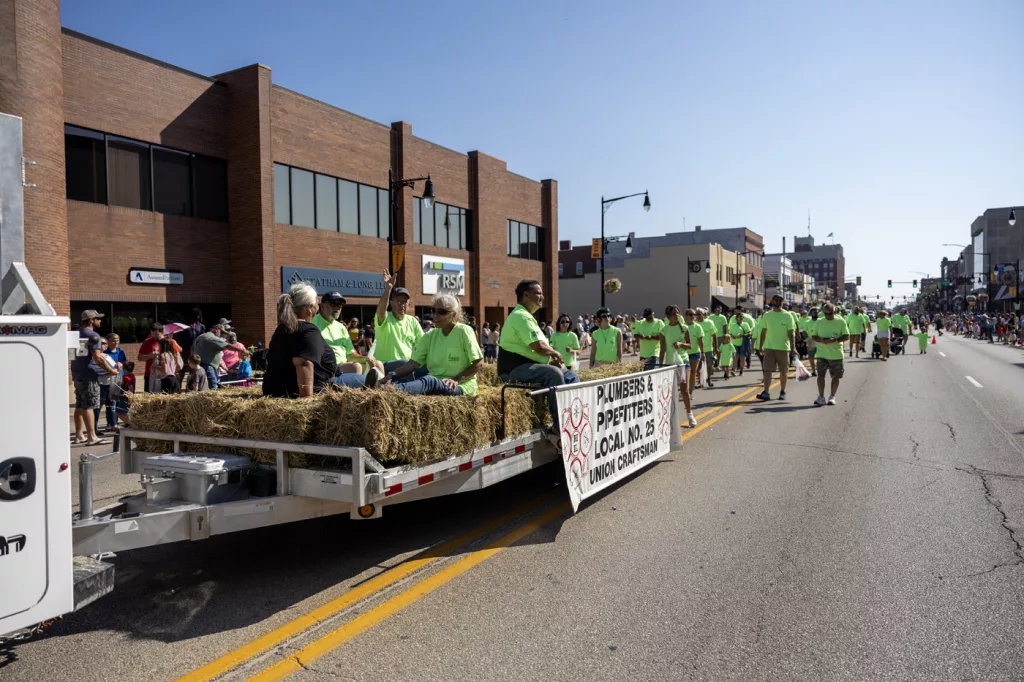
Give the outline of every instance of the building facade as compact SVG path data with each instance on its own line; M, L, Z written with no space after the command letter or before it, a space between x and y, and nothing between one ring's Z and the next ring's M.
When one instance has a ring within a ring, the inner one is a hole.
M626 254L624 241L609 242L607 246L606 277L611 277L610 270L631 258L646 258L650 249L676 246L717 244L734 254L734 263L724 265L730 278L738 274L742 281L727 281L733 288L732 294L722 292L722 303L734 306L738 295L740 304L755 309L760 309L764 303L764 288L762 262L764 249L762 236L744 227L723 229L703 230L699 227L692 232L669 233L663 236L632 238L633 249L631 254ZM559 251L559 277L564 285L574 278L581 278L591 275L599 276L601 260L592 258L591 245L573 247Z
M749 300L751 296L743 283L749 280L741 269L739 278L735 276L736 262L743 268L745 260L718 244L657 245L658 238L635 239L632 255L626 256L621 244L612 244L616 251L608 254L605 278L621 280L622 288L619 292L605 295L606 304L615 314L640 315L645 308L651 307L658 318L663 317L666 306L677 305L682 309L689 307L733 307L735 299ZM601 305L601 277L598 271L580 276L564 277L561 281L558 311L574 317L594 313Z
M965 273L970 280L960 289L979 298L978 307L983 310L1005 312L1020 308L1018 265L1024 256L1024 228L1019 224L1010 227L1009 220L1010 207L988 209L973 221L970 229L971 239L963 255Z
M791 260L795 269L813 277L820 290L825 289L832 289L834 295L844 291L845 273L845 260L842 244L816 245L813 236L806 237L795 237L793 251L784 254Z
M37 186L25 190L26 261L48 299L63 314L94 308L108 315L103 332L117 331L128 346L144 339L151 321L183 321L197 308L207 321L232 318L243 343L266 342L276 326L276 299L296 280L310 281L322 292L339 289L349 300L344 315L366 322L382 288L381 271L389 265L389 229L397 246L392 256L418 313L424 313L435 292L455 292L469 315L501 323L515 304L514 286L525 277L541 281L551 301L557 301L557 182L532 180L508 171L505 162L478 151L459 153L414 136L409 122L380 124L274 84L270 67L256 64L208 78L60 27L58 2L0 0L0 16L13 16L18 69L0 72L0 111L23 117L25 155L39 164L28 168L28 180ZM396 179L430 177L437 197L432 207L422 200L424 183L397 187L389 204L389 167Z

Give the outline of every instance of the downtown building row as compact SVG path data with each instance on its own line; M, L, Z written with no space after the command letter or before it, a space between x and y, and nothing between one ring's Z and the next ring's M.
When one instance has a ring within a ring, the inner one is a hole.
M626 240L607 241L602 280L601 260L593 245L575 246L563 241L559 255L560 298L558 311L573 316L593 314L601 304L602 281L618 279L623 286L618 293L604 295L605 304L615 313L639 315L645 308L652 307L657 317L662 317L666 306L733 308L738 304L752 311L764 306L763 238L745 227L704 230L698 227L694 231L673 233L655 237L630 237L628 254Z
M925 298L928 307L944 310L976 310L994 312L1018 311L1022 308L1021 289L1024 284L1024 278L1021 274L1021 262L1024 258L1024 223L1017 222L1021 207L988 208L970 224L968 244L952 244L946 245L961 250L951 257L944 257L940 264L938 281L922 281L920 297ZM1010 218L1012 211L1014 215L1013 225Z
M0 112L22 117L25 156L38 164L29 167L25 197L25 254L27 264L51 305L77 322L80 311L91 308L107 315L103 332L116 331L129 349L144 338L152 321L184 321L197 308L207 321L231 318L243 343L267 342L276 325L276 300L294 281L310 281L321 293L336 289L348 298L344 316L368 322L383 287L381 273L389 264L389 227L393 234L395 263L401 262L400 284L410 290L417 314L425 315L435 292L458 294L468 316L501 323L515 304L514 287L523 278L540 280L550 301L557 301L557 182L529 179L508 171L505 162L476 150L463 154L414 136L409 122L381 124L273 84L271 69L259 63L208 78L60 27L59 3L40 0L0 1L14 25L6 27L18 48L12 68L0 72ZM395 179L431 177L435 195L432 207L423 198L424 182L393 186L394 211L389 200L389 169Z

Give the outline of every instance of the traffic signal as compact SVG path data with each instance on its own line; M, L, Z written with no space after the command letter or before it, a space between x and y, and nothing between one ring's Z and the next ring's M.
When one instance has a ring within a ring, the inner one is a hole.
M888 281L888 288L892 288L892 281L890 278Z
M858 287L862 285L862 280L861 276L857 276L856 279L856 284Z
M912 279L912 288L917 288L918 280L914 279L913 281Z

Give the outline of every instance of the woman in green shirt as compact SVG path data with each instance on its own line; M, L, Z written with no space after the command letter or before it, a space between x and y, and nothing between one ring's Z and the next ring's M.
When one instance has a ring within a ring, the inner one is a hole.
M892 321L888 316L888 311L882 310L878 312L875 324L876 328L876 336L882 355L881 360L887 361L889 354L889 344L892 325Z
M680 393L680 397L686 406L688 423L691 428L695 427L697 423L692 411L690 396L687 386L686 358L692 347L689 328L683 321L678 306L671 305L666 308L665 314L668 322L660 330L660 344L659 365L675 365Z
M689 356L689 366L687 382L689 392L692 394L696 386L696 380L699 376L704 352L706 348L706 341L702 325L696 321L696 310L687 308L684 314L684 323L687 327L690 335L690 342L691 346L688 350Z
M572 325L571 317L563 313L558 319L555 326L555 330L550 339L550 345L561 353L565 366L570 369L575 369L576 365L576 360L580 350L580 345L579 340L576 334L570 330Z
M622 356L622 332L616 327L611 325L611 317L610 308L602 307L597 312L596 317L599 327L592 332L593 346L591 351L590 366L595 367L602 364L620 363Z
M731 339L735 352L736 366L739 376L743 374L744 365L742 351L745 338L749 338L751 327L747 321L741 316L737 315L729 319L727 332Z
M423 365L427 368L428 374L418 379L393 384L398 390L415 395L444 395L451 396L474 395L478 389L475 376L483 365L483 356L472 328L463 323L461 306L455 295L441 294L433 298L433 315L434 327L417 341L410 360L396 370L389 372L381 383L389 383L413 373Z

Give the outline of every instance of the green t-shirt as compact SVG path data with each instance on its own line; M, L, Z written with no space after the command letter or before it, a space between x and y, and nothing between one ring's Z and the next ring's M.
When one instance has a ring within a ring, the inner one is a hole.
M762 330L767 330L763 348L767 350L791 351L791 347L788 333L796 329L795 317L788 311L778 311L770 310L762 316Z
M735 353L735 346L731 344L720 344L720 365L727 368L731 363Z
M845 320L836 315L831 322L825 318L819 318L815 326L814 335L822 339L831 338L838 338L850 334ZM844 343L824 343L818 342L816 346L816 357L829 360L842 360L844 356Z
M918 340L920 349L926 349L929 339L929 335L927 331L922 331L915 334L915 335Z
M440 378L454 378L474 362L481 359L482 355L474 332L468 325L460 323L454 326L450 333L446 336L441 328L435 328L420 337L410 358L422 366L426 366L430 375ZM477 390L476 376L459 383L465 395L474 395Z
M687 351L690 354L696 354L704 352L705 345L704 338L705 334L702 326L700 322L695 322L691 325L685 325L688 327L690 334L690 343L692 344L692 348Z
M808 335L812 335L815 321L809 317L802 317L802 316L797 319L798 329L807 333Z
M882 332L889 331L892 326L893 322L891 318L885 317L879 317L876 321L876 327L877 331Z
M664 362L671 365L681 365L685 363L686 356L690 353L690 349L676 348L673 345L678 342L687 343L687 328L684 322L680 320L680 324L674 326L666 323L661 331L661 335L665 340L666 350Z
M897 314L892 317L892 325L905 331L905 333L909 334L912 325L910 317L902 314Z
M712 314L707 318L714 323L717 336L721 337L725 335L726 331L726 325L728 324L728 320L723 314Z
M753 349L757 350L761 349L760 333L763 328L764 319L764 315L757 318L752 329L752 341Z
M864 323L861 315L855 314L851 314L845 318L848 328L850 334L858 336L864 332Z
M717 336L717 331L715 325L711 320L707 318L699 323L704 333L704 352L709 353L713 352L714 348L714 342L712 337Z
M613 325L606 329L597 328L592 332L592 336L595 346L595 362L618 362L618 355L617 342L621 334L620 330Z
M390 310L388 311L383 324L379 323L375 312L374 316L375 338L374 355L376 359L382 362L411 359L413 351L420 339L424 335L420 325L412 315L406 315L399 321Z
M563 361L566 367L571 367L575 357L569 350L571 349L580 350L580 345L577 335L573 332L554 332L551 337L550 341L550 345L562 354Z
M354 352L347 328L336 320L328 320L318 313L312 318L312 323L319 329L326 345L332 349L338 365L347 362L347 352Z
M658 337L666 323L662 320L656 318L651 322L647 322L645 318L634 323L633 333L644 336L651 336ZM644 358L655 357L659 355L660 349L660 341L656 339L654 340L641 340L640 344L639 357Z
M750 324L744 319L742 323L736 322L736 318L732 317L729 323L729 333L732 338L732 345L738 347L742 345L744 335L749 334L751 329Z
M536 352L529 345L546 338L535 318L521 305L517 305L507 319L500 333L499 347L504 350L529 359L537 363L548 364L550 359L546 356Z

